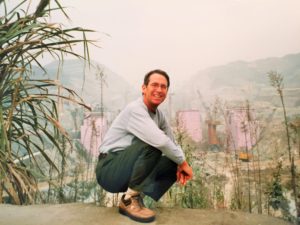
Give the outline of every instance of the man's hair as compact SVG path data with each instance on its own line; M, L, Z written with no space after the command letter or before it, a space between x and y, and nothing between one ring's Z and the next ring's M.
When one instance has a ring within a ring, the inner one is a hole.
M158 69L154 69L156 70L153 70L147 73L144 78L144 85L147 86L150 80L151 75L156 73L161 75L165 77L167 81L167 87L171 86L170 85L170 81L169 76L165 71Z

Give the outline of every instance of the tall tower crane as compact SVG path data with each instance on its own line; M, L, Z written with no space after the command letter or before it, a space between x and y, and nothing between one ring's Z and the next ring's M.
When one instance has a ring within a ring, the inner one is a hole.
M102 116L103 116L104 110L103 96L104 94L103 89L104 85L107 85L105 78L105 75L103 71L103 68L100 68L98 64L97 66L97 71L96 76L97 80L100 80L100 111Z

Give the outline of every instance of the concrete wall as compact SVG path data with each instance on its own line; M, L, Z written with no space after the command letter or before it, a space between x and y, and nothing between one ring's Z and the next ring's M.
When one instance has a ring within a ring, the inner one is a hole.
M177 118L179 129L187 134L190 138L196 142L201 142L203 137L202 135L201 122L201 118L200 111L196 110L185 110L183 111L178 111L177 114Z
M250 110L243 108L234 108L232 109L228 109L226 115L229 139L229 143L228 143L231 150L236 149L244 149L246 148L251 149L253 145L255 145L257 138L258 131L257 128L257 122L255 119L255 113L254 109L250 109Z
M93 112L91 113L87 113L84 120L83 124L81 127L81 139L80 137L81 142L88 152L89 152L94 156L98 156L98 149L102 142L104 135L107 131L108 127L107 119L98 112Z

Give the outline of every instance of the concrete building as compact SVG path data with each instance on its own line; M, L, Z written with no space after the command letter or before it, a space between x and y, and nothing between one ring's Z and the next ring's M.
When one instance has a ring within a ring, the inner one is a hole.
M228 146L230 150L234 150L234 149L238 150L251 149L256 143L258 135L258 126L257 122L255 118L255 109L237 108L230 108L232 109L227 109L226 114L226 120L228 136Z
M180 131L185 132L193 141L197 142L201 142L203 137L202 138L201 119L200 111L198 110L184 110L182 111L178 111L177 114L177 118L178 124Z
M81 127L81 136L80 138L81 142L88 152L92 155L96 157L97 157L99 153L98 150L100 145L101 145L104 135L108 129L108 125L107 120L103 115L103 113L99 112L90 112L85 115L85 116L83 124Z

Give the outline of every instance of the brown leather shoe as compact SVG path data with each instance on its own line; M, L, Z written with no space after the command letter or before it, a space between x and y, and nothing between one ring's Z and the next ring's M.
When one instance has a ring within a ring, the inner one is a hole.
M122 214L127 216L133 220L140 222L151 222L155 220L155 213L151 210L145 207L144 206L141 198L140 195L134 196L127 200L124 199L125 195L123 195L120 202L119 207L119 212Z

